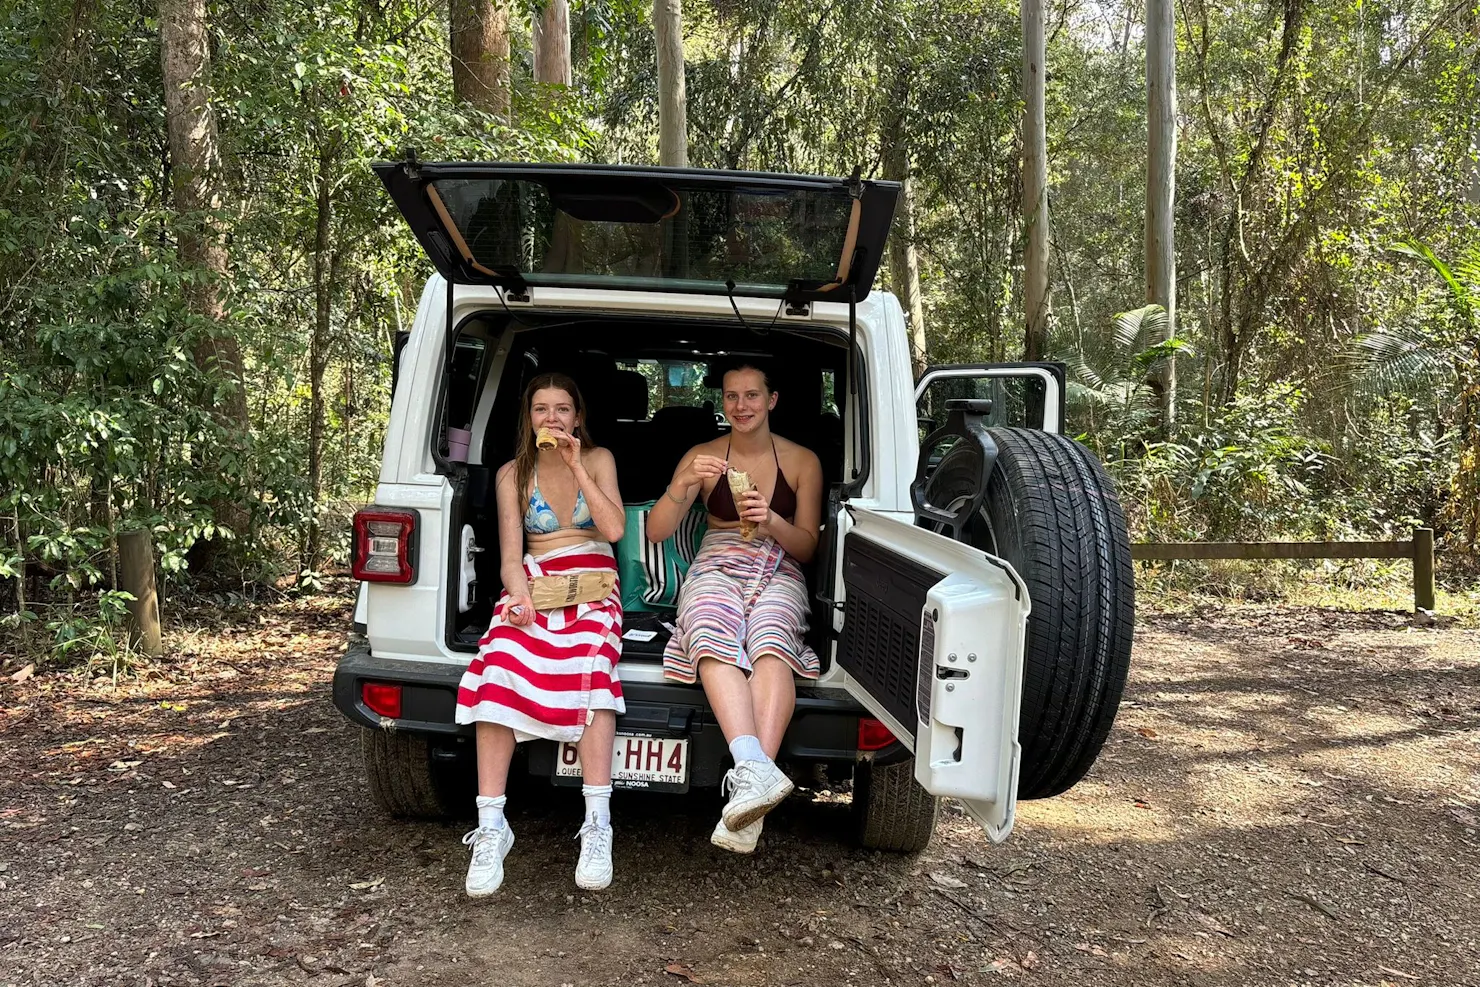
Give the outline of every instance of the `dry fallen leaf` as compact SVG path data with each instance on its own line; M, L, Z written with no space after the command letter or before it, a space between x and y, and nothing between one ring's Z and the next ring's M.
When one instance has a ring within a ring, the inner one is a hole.
M1196 919L1209 930L1230 938L1236 938L1235 933L1211 916L1197 911L1195 914Z
M365 890L375 888L384 882L384 876L378 876L368 881L352 883L349 887L354 890Z
M1379 964L1377 969L1382 972L1390 975L1413 980L1421 979L1414 975Z
M35 668L35 664L28 664L10 676L11 680L16 683L23 683L34 676Z
M1041 963L1035 951L1029 950L1020 962L1023 969L1031 971L1037 969Z
M954 890L963 889L967 887L966 883L949 875L942 872L930 872L928 876L933 882L941 887Z
M702 983L703 981L688 967L680 963L674 962L665 966L664 971L668 974L683 978L693 983Z
M1143 737L1150 739L1156 738L1158 735L1156 731L1147 727L1136 728L1136 732Z

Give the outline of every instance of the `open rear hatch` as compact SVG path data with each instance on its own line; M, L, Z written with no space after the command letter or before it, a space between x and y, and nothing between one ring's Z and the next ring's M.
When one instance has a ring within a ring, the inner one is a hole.
M373 166L441 276L456 284L491 284L520 294L537 287L576 287L766 297L798 302L861 300L870 293L899 193L898 183L745 172L625 166L476 163L420 163L413 158Z

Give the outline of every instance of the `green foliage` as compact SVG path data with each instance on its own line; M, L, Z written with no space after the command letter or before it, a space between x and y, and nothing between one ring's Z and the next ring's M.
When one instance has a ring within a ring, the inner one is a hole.
M212 6L212 103L218 118L224 196L212 222L226 234L231 273L223 284L228 323L209 327L192 315L186 299L207 275L182 263L175 234L205 219L171 213L157 22L143 8L78 6L53 1L5 8L0 25L0 607L33 648L47 648L58 662L122 652L115 533L131 527L149 527L167 594L188 587L197 550L205 540L236 545L213 584L249 588L301 570L311 588L324 567L344 560L346 515L373 493L387 408L390 344L397 322L409 319L428 268L368 165L416 147L424 158L571 158L588 137L583 118L573 102L541 97L539 114L517 128L451 102L445 20L411 3L325 2ZM221 327L237 338L245 358L246 439L232 433L213 411L234 383L197 365L196 347ZM320 374L324 400L323 473L316 498L308 479L310 347L319 288L327 288L330 316ZM224 501L244 507L245 528L222 528L212 505ZM310 518L327 530L318 561L302 558ZM332 257L330 283L315 283L317 251ZM327 241L316 239L327 202Z
M452 101L445 4L344 0L211 5L212 105L218 119L221 201L208 217L173 213L155 7L42 1L0 11L0 617L30 649L117 654L116 532L151 529L167 595L206 585L245 597L273 581L310 590L344 557L346 517L373 492L385 425L393 331L410 320L429 269L368 166L414 147L423 159L655 161L657 92L650 3L586 0L572 5L574 85L568 92L534 85L527 70L531 8L514 8L513 122L491 118ZM1179 150L1176 207L1178 291L1175 341L1163 343L1165 313L1141 299L1146 132L1139 3L1076 5L1051 10L1047 75L1054 309L1050 345L1071 367L1069 422L1119 476L1138 536L1165 538L1402 534L1418 521L1440 527L1443 547L1475 542L1480 521L1480 254L1476 151L1480 90L1473 50L1480 14L1442 0L1337 6L1189 3L1178 6ZM690 161L695 166L881 175L887 141L907 147L930 363L1010 359L1022 353L1019 6L1002 0L849 0L821 7L793 0L725 0L685 10ZM221 230L229 257L223 325L203 325L186 304L207 276L181 260L178 236L187 228ZM215 409L234 384L195 358L203 341L224 330L241 346L246 429L223 423ZM1155 371L1176 360L1175 429L1164 435ZM203 573L204 544L232 546ZM225 528L219 504L244 508Z

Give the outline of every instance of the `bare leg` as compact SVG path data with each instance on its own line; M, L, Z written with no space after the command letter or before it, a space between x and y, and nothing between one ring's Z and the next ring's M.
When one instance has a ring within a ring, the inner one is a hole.
M755 735L756 722L750 685L742 669L710 657L704 657L699 660L699 675L706 695L727 741L731 741L738 736Z
M478 782L478 792L480 796L497 797L505 794L508 772L515 746L515 739L512 731L507 726L480 721L475 724Z
M761 745L768 757L775 758L794 711L796 688L792 669L784 660L773 655L765 655L756 659L753 673L748 683L755 726Z
M594 711L592 722L586 728L577 744L585 784L601 786L610 784L615 726L615 713L612 709Z

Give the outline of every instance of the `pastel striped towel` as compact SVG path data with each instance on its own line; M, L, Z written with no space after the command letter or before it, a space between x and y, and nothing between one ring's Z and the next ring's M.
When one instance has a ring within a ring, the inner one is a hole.
M663 654L666 679L687 683L696 682L698 661L709 656L750 672L756 657L771 655L781 658L804 678L818 678L820 668L818 657L804 642L810 609L804 576L797 562L772 538L745 542L737 529L708 531L679 593L676 628Z

